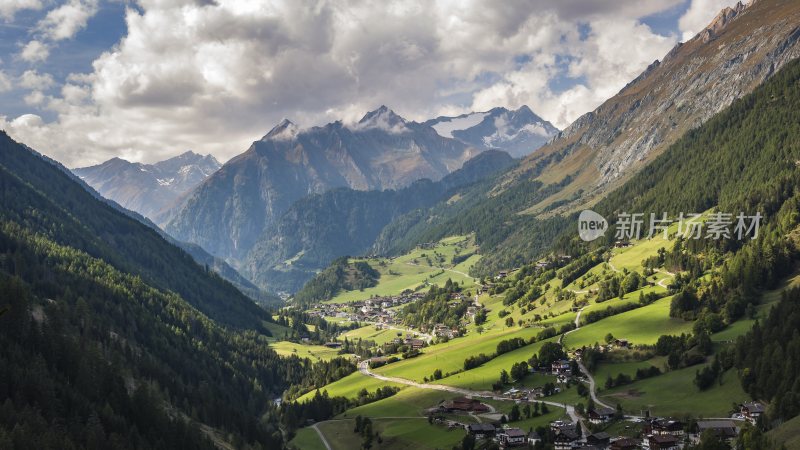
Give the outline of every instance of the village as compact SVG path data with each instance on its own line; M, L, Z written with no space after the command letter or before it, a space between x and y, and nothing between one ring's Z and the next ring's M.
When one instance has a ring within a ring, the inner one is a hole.
M696 445L703 436L712 435L730 444L735 441L746 421L754 425L767 407L761 402L747 402L739 405L738 411L729 418L694 419L665 417L627 415L621 410L599 405L583 413L584 423L561 420L550 421L548 429L524 430L513 426L510 422L514 419L500 413L491 405L471 396L460 396L440 403L426 410L430 422L452 429L462 428L477 441L490 441L503 448L533 447L544 440L543 434L547 433L547 439L558 450L679 450L689 445ZM586 382L586 379L573 372L576 359L562 359L553 362L548 366L541 366L530 370L555 377L556 382L534 387L512 388L492 398L515 401L515 405L527 414L532 411L546 413L549 404L553 406L558 405L543 399L559 393L564 385L575 382ZM624 430L635 429L639 432L622 435L606 432L615 424L622 424ZM468 416L479 419L478 424L459 420L458 416Z

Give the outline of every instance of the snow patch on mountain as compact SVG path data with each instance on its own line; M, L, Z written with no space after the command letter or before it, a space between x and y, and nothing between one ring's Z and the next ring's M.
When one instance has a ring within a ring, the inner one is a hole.
M452 133L455 131L464 130L480 124L489 113L483 112L479 112L477 113L471 113L452 118L445 118L432 126L438 134L444 137L452 138L454 137Z

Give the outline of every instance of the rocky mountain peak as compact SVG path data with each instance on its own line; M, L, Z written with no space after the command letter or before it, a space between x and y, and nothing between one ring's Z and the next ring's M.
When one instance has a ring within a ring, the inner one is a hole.
M285 118L269 131L261 140L288 140L294 138L297 134L299 130L298 126L288 119Z

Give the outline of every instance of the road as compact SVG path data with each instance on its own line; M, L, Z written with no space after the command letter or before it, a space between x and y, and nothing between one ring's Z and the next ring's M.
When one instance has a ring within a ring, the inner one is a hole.
M369 376L384 381L407 385L421 389L435 390L454 393L471 397L486 398L501 401L515 401L515 399L495 394L489 391L476 391L467 389L444 385L425 383L420 383L400 377L389 377L372 372L369 368L367 361L359 363L359 371L364 375ZM541 402L556 407L565 408L573 423L581 421L579 417L572 406L554 402L543 401ZM495 412L491 405L487 405L491 410L491 412Z

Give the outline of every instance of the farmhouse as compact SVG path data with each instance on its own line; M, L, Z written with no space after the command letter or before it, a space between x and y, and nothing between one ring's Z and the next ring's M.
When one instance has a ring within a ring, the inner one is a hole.
M540 435L535 431L531 431L528 435L527 437L527 441L529 446L535 446L537 443L542 441L542 439Z
M752 422L755 423L758 419L765 411L765 405L759 402L749 402L741 405L741 414L746 418Z
M498 438L500 442L503 447L517 447L526 445L526 437L525 433L521 430L517 428L509 428L503 430L497 434Z
M662 419L656 418L645 424L644 431L646 435L665 435L682 436L685 434L684 429L685 425L682 421L666 418Z
M494 436L496 431L495 426L491 424L483 423L478 423L474 424L470 424L466 426L466 431L470 434L477 440L490 438Z
M641 441L630 438L622 438L615 441L611 443L610 450L635 450L639 448L640 442Z
M566 360L561 360L551 363L551 372L555 375L567 375L567 376L571 375L571 366L570 361Z
M651 435L644 438L643 443L643 447L647 450L679 450L679 440L676 436L668 435Z
M554 438L554 445L556 450L568 450L573 447L573 443L577 442L580 438L579 434L575 432L574 428L569 428L565 427L563 428L559 428Z
M588 412L588 417L591 423L598 424L606 422L612 419L616 411L612 408L601 407L595 409Z
M693 432L692 437L693 441L698 442L702 433L709 432L711 433L720 439L729 442L736 438L740 430L732 420L706 420L704 421L697 421L693 428Z
M586 440L587 444L605 448L609 445L610 441L610 434L603 432L598 432L587 436Z

